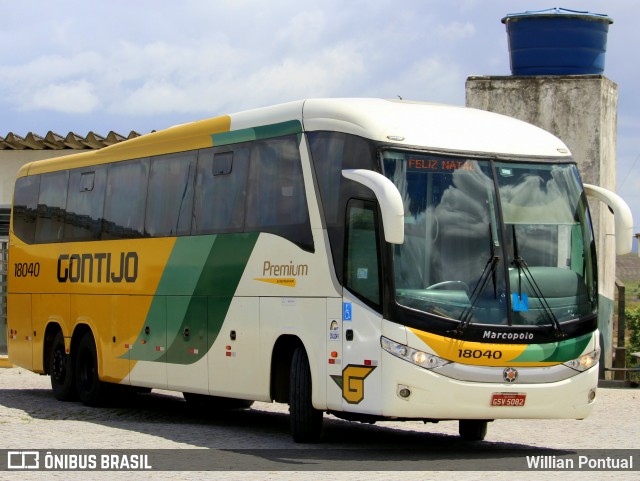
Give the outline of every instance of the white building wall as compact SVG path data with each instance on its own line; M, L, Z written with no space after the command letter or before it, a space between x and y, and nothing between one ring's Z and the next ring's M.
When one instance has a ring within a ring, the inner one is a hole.
M58 150L0 150L0 206L10 206L12 202L15 179L18 172L21 167L26 164L33 161L63 156L79 152L79 151L70 149Z

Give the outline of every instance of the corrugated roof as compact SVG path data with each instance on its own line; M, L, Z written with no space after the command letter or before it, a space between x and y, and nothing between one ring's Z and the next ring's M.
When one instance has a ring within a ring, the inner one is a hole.
M85 137L70 132L64 137L53 132L49 131L44 137L34 133L30 132L24 137L18 135L10 131L5 137L0 136L0 150L56 150L71 149L75 150L94 149L98 149L130 139L140 137L139 133L131 131L127 137L112 131L105 137L90 131Z

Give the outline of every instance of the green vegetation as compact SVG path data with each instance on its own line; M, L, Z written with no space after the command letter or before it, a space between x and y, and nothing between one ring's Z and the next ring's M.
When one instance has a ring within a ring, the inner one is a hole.
M637 356L632 356L631 353L640 352L640 306L633 309L625 309L626 327L626 337L625 341L626 353L626 367L634 367L640 365L640 360ZM640 381L640 373L636 372L627 373L627 379L636 386Z
M625 309L627 338L625 343L627 355L627 366L633 366L638 364L640 360L634 356L630 356L632 352L640 352L640 308L633 309Z
M622 281L625 286L625 307L630 310L639 309L640 307L640 282L637 280L626 280Z

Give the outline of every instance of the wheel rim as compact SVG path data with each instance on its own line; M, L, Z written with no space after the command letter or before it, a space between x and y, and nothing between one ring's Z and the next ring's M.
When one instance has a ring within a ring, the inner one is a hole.
M66 376L66 355L60 348L56 348L53 353L51 375L55 380L59 382L63 382Z

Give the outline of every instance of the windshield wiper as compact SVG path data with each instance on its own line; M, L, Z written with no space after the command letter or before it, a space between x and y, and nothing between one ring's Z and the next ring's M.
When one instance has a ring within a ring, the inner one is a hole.
M514 257L512 264L518 269L518 296L522 296L522 276L523 272L531 287L535 296L540 300L543 310L552 323L554 329L554 333L557 338L563 338L567 336L562 330L560 323L548 303L548 302L534 278L526 262L519 254L515 225L512 225L512 230Z
M500 257L494 254L497 246L493 237L492 227L490 223L489 227L490 237L490 247L491 255L484 267L483 271L471 294L469 306L463 311L460 317L460 322L456 329L448 332L451 334L458 337L462 336L465 330L471 323L472 316L471 315L476 304L488 284L489 278L493 279L494 296L497 296L497 282L495 274L497 264L499 263Z

